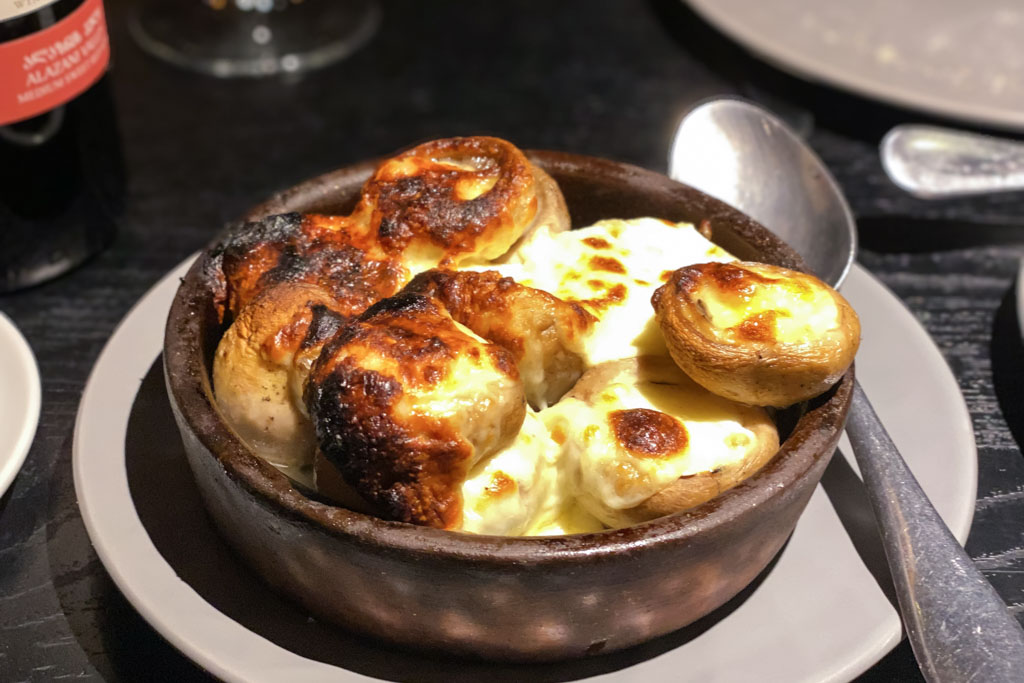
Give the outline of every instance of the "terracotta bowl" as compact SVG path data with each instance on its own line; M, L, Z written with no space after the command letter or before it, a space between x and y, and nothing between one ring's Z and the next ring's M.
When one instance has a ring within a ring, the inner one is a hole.
M206 255L193 266L179 288L167 324L163 359L170 398L194 475L209 513L227 542L273 588L300 603L313 614L358 632L406 646L495 659L542 660L577 657L631 646L686 626L727 602L764 570L788 537L834 451L845 421L853 379L852 370L827 395L779 415L784 441L778 455L754 477L697 508L625 529L561 537L509 538L462 534L386 521L319 502L248 450L225 424L215 405L210 382L213 352L223 330L215 318ZM652 216L710 224L715 242L739 257L802 269L800 258L779 239L738 211L700 192L655 173L621 163L541 150L528 155L558 181L577 227L602 218ZM280 194L250 212L249 218L289 211L348 212L375 164L365 163L323 175Z

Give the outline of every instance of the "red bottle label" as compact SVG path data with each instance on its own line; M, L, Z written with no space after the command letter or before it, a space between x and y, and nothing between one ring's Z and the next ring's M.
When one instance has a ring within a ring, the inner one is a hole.
M73 12L58 22L35 33L0 45L0 126L33 117L66 103L86 90L104 73L109 61L109 44L102 0L87 0Z

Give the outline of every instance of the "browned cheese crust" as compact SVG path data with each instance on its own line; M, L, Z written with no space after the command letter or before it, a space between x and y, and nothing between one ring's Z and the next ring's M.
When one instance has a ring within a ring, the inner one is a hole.
M504 253L538 212L532 166L521 151L502 139L482 136L444 139L425 143L384 162L363 188L362 197L352 217L367 224L381 246L390 254L399 254L413 247L437 251L437 265L452 265L468 255L482 255L494 258ZM486 253L499 244L494 253Z
M594 324L595 318L578 304L567 302L547 292L520 284L496 271L483 272L431 270L416 276L403 290L431 296L439 301L453 318L487 340L504 348L512 353L526 384L527 398L534 408L552 405L576 382L584 368L583 358L577 351L581 336Z
M372 507L346 482L336 467L317 448L313 461L314 483L317 492L332 502L351 510L368 514L374 514Z
M306 401L323 454L341 473L347 483L383 517L441 528L453 528L461 522L461 486L473 462L508 445L516 437L525 415L525 398L514 359L509 351L477 339L458 325L434 300L420 294L403 293L378 303L347 324L326 346L314 365L306 389ZM431 399L443 403L435 411L430 408Z
M221 317L234 317L262 288L285 281L314 282L332 293L345 315L356 315L372 303L397 292L415 272L439 265L450 265L468 258L492 259L503 255L519 237L543 220L564 229L568 227L568 215L558 187L511 143L491 137L467 137L431 141L383 162L364 186L358 206L350 216L283 214L236 226L215 250L215 276L220 282L219 302Z
M651 299L673 360L693 379L712 392L729 399L753 405L783 407L818 396L839 380L852 363L860 340L859 318L843 296L814 276L766 264L737 262L696 264L677 270ZM786 306L814 301L830 303L836 307L834 321L825 328L809 329L797 338L780 338L779 323L790 314ZM736 324L724 326L711 311L711 298L735 311L753 311ZM757 301L779 301L778 305L759 305Z
M225 282L225 306L232 316L237 316L244 306L264 289L285 282L302 282L316 284L332 294L339 312L348 316L357 314L374 302L397 291L410 276L399 260L381 252L363 225L347 217L291 213L268 217L260 221L245 224L229 234L220 247L221 267Z

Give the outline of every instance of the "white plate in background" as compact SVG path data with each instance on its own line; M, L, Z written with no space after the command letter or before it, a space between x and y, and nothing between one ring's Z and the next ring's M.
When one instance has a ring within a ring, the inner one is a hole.
M1024 131L1024 5L1014 0L762 0L685 0L695 11L716 28L767 61L791 73L881 101L970 122Z
M0 498L5 493L24 462L30 449L39 420L41 397L40 377L34 356L26 340L8 317L0 312Z
M1022 260L1018 271L1015 293L1017 316L1022 338L1024 338L1024 260Z
M127 598L160 634L203 668L228 681L294 681L436 680L440 681L595 680L617 683L683 679L711 683L744 682L752 680L818 683L849 681L870 667L901 640L899 615L880 587L888 575L876 557L866 563L858 549L870 556L874 523L851 466L839 458L830 467L776 563L744 601L708 616L694 636L656 645L568 664L522 667L428 658L387 649L298 617L243 570L228 570L233 557L210 528L194 534L180 527L173 504L166 514L169 530L150 536L130 489L126 440L155 445L174 436L146 434L134 405L147 391L163 401L160 370L152 365L159 356L168 307L188 264L184 262L147 293L125 318L101 354L87 384L76 422L73 456L75 484L86 528L104 565ZM857 362L859 379L919 481L961 543L969 531L976 496L977 460L970 418L955 379L934 343L903 304L860 266L854 266L842 290L861 316L863 339ZM184 581L183 565L171 565L152 540L158 535L177 544L172 555L191 557L208 575L202 588ZM277 626L277 634L241 624L248 613ZM199 592L216 589L219 610ZM326 632L330 647L310 644ZM140 394L140 379L149 375L151 384ZM280 625L295 631L282 638ZM157 490L169 486L157 477ZM164 429L174 430L165 414ZM161 493L173 501L176 491Z

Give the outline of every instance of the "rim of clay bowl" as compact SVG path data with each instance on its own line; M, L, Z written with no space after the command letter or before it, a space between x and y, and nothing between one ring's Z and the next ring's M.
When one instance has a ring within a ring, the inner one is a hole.
M698 507L625 528L567 536L505 537L461 533L385 520L316 501L303 495L284 474L252 453L222 420L213 400L205 341L199 332L216 323L211 302L213 258L208 248L187 273L175 296L167 322L164 353L171 398L203 446L217 457L231 478L283 515L328 533L389 551L485 565L557 564L618 555L639 549L681 542L754 512L774 496L782 495L810 471L820 459L830 457L828 445L843 428L853 382L853 367L838 383L801 416L776 456L755 475ZM613 214L579 217L616 206L615 185L626 184L634 193L650 195L645 203L672 202L676 216L658 216L675 220L710 220L715 241L725 248L755 250L764 260L799 270L807 270L799 256L771 232L731 206L658 173L624 163L561 152L533 150L527 156L557 179L569 204L574 226L586 225L601 217L632 217ZM367 161L320 175L281 192L246 213L246 219L295 210L314 211L332 207L344 210L355 201L337 202L338 193L358 189L371 174L378 161ZM588 206L581 212L573 212L573 198L580 193L588 194Z

